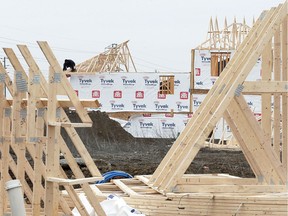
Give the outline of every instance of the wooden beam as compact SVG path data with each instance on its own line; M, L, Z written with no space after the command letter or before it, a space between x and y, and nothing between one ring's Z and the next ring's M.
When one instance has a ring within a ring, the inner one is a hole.
M47 181L52 182L58 183L60 185L74 185L87 183L91 182L95 182L101 180L103 180L103 177L91 177L76 179L69 179L53 177L47 177Z
M28 95L29 99L27 115L27 119L28 123L27 128L27 133L26 140L30 143L34 143L36 147L36 145L42 145L41 143L37 143L36 134L37 133L36 126L36 120L35 115L36 107L36 103L38 92L42 92L40 90L40 83L36 81L36 80L31 69L29 71L29 84L28 89L29 93ZM41 173L41 163L42 161L38 157L42 158L42 150L41 153L37 152L37 157L33 156L32 156L34 164L34 170L32 182L33 182L33 198L32 200L33 212L33 216L40 215L41 203ZM34 142L31 141L34 140Z
M79 195L72 185L63 185L66 191L73 202L73 207L76 207L79 213L84 216L89 216L89 214L86 209L81 200ZM67 176L65 172L62 167L60 167L60 171L63 177L63 178L67 179ZM70 209L68 205L69 210L68 208L69 213L65 213L69 215L73 214L72 213L71 208ZM65 203L67 203L67 199L66 201L65 198L61 193L61 195L60 197L65 200Z
M1 174L0 179L0 194L3 194L0 199L0 215L4 215L4 209L6 209L7 203L5 197L7 197L5 190L4 191L5 185L6 180L5 182L4 175L6 178L6 174L3 174L8 171L6 169L7 159L5 159L7 156L7 151L4 151L4 107L4 103L1 102L6 100L4 93L5 89L5 83L3 77L4 79L5 74L1 72L0 73L0 102L1 100L0 107L0 143L1 147L0 148L1 152L0 169ZM3 68L1 61L0 63L0 71L2 67Z
M283 93L282 96L282 162L285 169L286 179L288 185L288 93ZM288 37L287 33L288 29L288 20L287 16L286 16L282 24L281 42L282 60L282 80L287 82L288 80L288 67L287 69L288 61L288 57L287 53L288 47ZM286 8L287 6L287 0L286 2Z
M76 178L85 178L85 177L75 160L72 154L66 144L62 137L61 139L60 146L61 151L63 154L69 165L69 166L71 169ZM82 185L83 191L84 191L86 195L88 200L93 207L95 209L99 208L100 202L99 198L96 195L93 191L88 183L86 183ZM102 209L98 209L98 212L102 210L102 213L105 214Z
M287 81L276 81L270 80L268 81L263 80L259 81L246 81L242 84L244 88L242 93L245 95L259 95L265 93L273 94L278 93L287 93L288 89L288 85ZM201 89L192 89L192 93L195 94L207 94L209 90Z
M101 174L98 169L82 141L74 127L65 127L65 129L75 147L80 155L83 159L92 176L101 176ZM45 78L44 77L39 68L28 49L27 46L23 45L18 45L18 47L30 69L35 73L33 74L39 75L40 79L41 86L46 95L48 95L48 85ZM65 107L67 106L72 107L73 104L68 104L64 101L61 100L57 102L57 107L60 107L61 115L61 122L70 122L70 120L65 112L61 106L64 102ZM48 99L43 98L45 100L40 100L44 102L40 104L39 103L39 107L43 107L43 104L47 106L47 103L44 101ZM81 102L83 106L87 105L89 107L92 107L90 103L86 104L86 102ZM99 101L94 101L96 106L98 106Z
M150 182L154 184L157 178L156 187L161 184L160 191L162 187L166 192L172 190L178 178L182 176L198 152L202 142L204 142L211 130L216 124L220 117L224 112L240 84L243 83L247 75L253 67L259 56L258 56L263 50L266 44L271 38L275 31L273 28L278 25L286 12L284 7L280 6L276 9L271 9L258 26L259 27L253 29L240 46L239 50L228 64L204 100L205 108L202 104L196 112L176 141L155 172ZM261 37L255 37L255 35L261 35ZM166 160L166 156L169 158ZM269 30L267 34L267 29Z
M280 145L281 140L280 142L281 134L280 136L281 124L280 126L281 120L281 115L280 111L281 101L281 94L279 93L274 93L274 97L273 116L273 145L274 151L275 151L279 161L280 161L281 156ZM281 79L281 44L280 25L274 36L274 55L273 53L274 60L273 64L274 80L276 81L280 81ZM286 86L287 87L286 92L288 92L288 83L287 81Z
M98 100L82 100L80 101L83 106L83 107L92 108L99 108L99 104ZM70 101L59 99L58 102L59 103L58 105L63 108L73 108L73 103ZM38 98L36 102L36 107L38 108L42 107L47 106L48 102L47 98ZM6 99L6 102L5 107L9 107L12 106L13 102L13 100L11 99ZM22 103L23 105L27 106L27 98L23 98Z
M272 112L271 107L271 94L267 93L263 94L262 95L262 102L261 106L262 110L261 111L262 115L261 124L266 137L266 139L271 141L271 116ZM262 80L265 81L271 81L272 77L272 68L273 64L272 53L272 46L271 39L268 44L266 46L263 52L262 57Z
M130 188L126 185L119 179L117 180L112 180L112 182L116 185L126 194L130 196L134 196L133 195L135 196L139 194L137 193Z
M202 185L204 186L196 185L178 185L174 188L173 192L182 193L180 192L191 193L259 193L263 193L267 192L276 193L286 192L287 190L285 185L228 185L222 184L224 185L218 185L212 184L210 185Z
M4 83L6 88L7 88L11 95L13 95L13 90L12 81L8 75L8 74L6 70L2 64L1 62L0 67L0 71L1 79L5 78L4 79Z
M190 104L189 111L189 112L193 113L193 94L192 90L194 89L194 82L195 68L194 70L195 66L195 49L192 49L191 52L191 64L190 79L190 90L189 88L190 95L190 99L189 106Z
M12 118L13 118L12 125L12 136L11 145L17 147L15 152L17 156L17 172L16 176L20 181L21 183L25 182L25 163L26 159L25 157L26 151L24 139L26 134L26 120L27 110L22 107L22 100L26 95L28 89L27 84L27 78L24 70L15 54L13 50L9 48L4 48L4 51L13 67L15 71L14 73L13 92L13 97Z
M65 75L62 71L62 69L56 59L52 51L47 42L41 41L43 42L38 41L38 44L54 72L56 72L59 77L61 86L66 92L67 96L69 97L71 102L72 102L82 122L86 123L90 123L92 122L89 116L80 102L79 99L76 94Z
M68 127L91 127L92 125L92 123L79 123L63 122L48 122L48 125L53 126Z
M241 146L245 147L243 152L246 157L246 148L249 154L251 153L254 160L259 168L260 176L257 173L258 181L260 182L264 180L268 184L274 184L278 183L281 184L285 184L285 180L283 167L277 157L276 153L271 149L270 142L265 139L265 136L248 105L243 96L238 96L240 97L235 97L235 102L234 99L228 109L233 120L236 124L238 129L246 137L251 140L240 144ZM239 116L238 118L234 117L237 112ZM252 166L255 164L249 164ZM230 110L234 110L234 112Z
M273 94L280 93L284 93L288 92L288 82L286 81L277 81L263 80L261 81L245 81L243 85L244 86L243 93L244 94L259 94L266 93Z
M45 183L46 187L45 204L45 215L50 216L56 215L58 211L59 195L58 196L59 186L57 183L46 180L50 177L58 177L59 173L59 166L58 168L59 161L59 157L60 151L59 146L60 126L53 126L48 124L47 129L47 134L48 138L46 154L46 179ZM54 71L50 67L49 74L49 85L48 102L47 117L47 121L56 122L57 118L56 117L57 100L56 95L57 87L58 83L54 81L54 75L55 75Z
M231 129L232 132L234 137L236 138L237 142L241 147L242 151L245 152L244 155L252 170L256 177L257 176L261 176L261 171L255 159L252 154L247 147L245 143L245 142L249 142L249 138L246 135L246 134L241 131L237 126L234 121L233 118L239 118L238 113L235 116L234 114L227 111L225 111L224 116L224 118L227 123ZM235 109L232 109L232 111L235 111Z
M191 177L183 177L179 180L177 181L177 185L203 185L201 186L205 187L205 185L256 185L258 184L258 180L255 178L239 178L241 177L236 178L216 176L205 177L197 175L199 176Z

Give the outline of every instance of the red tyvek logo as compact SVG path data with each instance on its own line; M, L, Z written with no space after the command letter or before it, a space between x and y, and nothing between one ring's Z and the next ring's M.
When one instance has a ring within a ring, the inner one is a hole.
M197 76L201 76L201 69L199 68L195 68L195 73L196 71L195 75Z
M180 92L180 99L188 99L189 93L187 92Z
M165 117L174 117L174 114L168 113L167 114L166 112Z
M160 94L160 92L158 92L158 99L166 99L166 94Z
M114 91L114 95L113 93L114 98L122 98L122 92L123 91L118 90Z
M144 91L136 91L135 94L135 98L139 99L143 99L144 97Z
M141 115L143 115L143 117L151 117L151 114L147 113L145 113Z
M100 90L92 90L92 98L100 98Z

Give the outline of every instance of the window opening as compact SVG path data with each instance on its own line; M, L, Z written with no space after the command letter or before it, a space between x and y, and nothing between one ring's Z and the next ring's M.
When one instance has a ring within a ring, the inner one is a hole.
M159 94L174 94L174 76L159 76L160 81L159 90Z
M211 52L211 76L219 76L220 74L226 66L230 60L231 52Z

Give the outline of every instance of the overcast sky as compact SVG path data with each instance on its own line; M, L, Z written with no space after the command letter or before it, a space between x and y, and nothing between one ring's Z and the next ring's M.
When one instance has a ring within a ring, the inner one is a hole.
M128 44L138 71L183 72L190 71L190 50L206 40L206 38L210 16L214 19L217 15L220 30L223 26L224 20L227 16L228 24L232 23L235 16L240 23L245 18L248 25L252 24L253 17L257 19L261 12L284 2L284 0L197 0L126 0L51 0L47 1L35 0L24 1L20 0L2 1L0 17L0 46L13 48L18 55L16 44L26 44L43 71L48 71L44 58L35 41L48 41L61 66L65 58L70 58L79 63L96 55L113 43L120 43L126 40L131 40ZM4 54L1 48L0 55L3 61Z

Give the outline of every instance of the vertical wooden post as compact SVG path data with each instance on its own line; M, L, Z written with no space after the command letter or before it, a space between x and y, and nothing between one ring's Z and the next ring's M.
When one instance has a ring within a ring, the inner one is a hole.
M4 137L2 149L2 164L4 164L7 166L3 166L1 172L1 178L3 186L3 191L5 187L4 188L5 182L7 182L9 179L9 155L10 142L5 138L11 137L11 129L10 131L11 123L11 107L8 107L4 109L3 124L5 126L3 129L3 137ZM2 194L6 194L3 196L1 196L3 200L3 212L4 210L4 213L8 206L7 207L8 199L8 195L5 190Z
M33 216L36 216L40 214L41 202L41 197L42 183L41 185L42 178L42 174L43 170L41 170L43 166L42 158L43 154L43 142L41 138L44 136L44 118L45 108L40 108L37 110L36 125L36 134L37 140L38 142L34 144L35 146L34 168L34 172L33 191L33 195L32 212Z
M262 127L264 131L266 139L269 139L271 142L271 94L267 93L263 94L262 95L262 119L261 124L262 122ZM271 40L270 40L264 50L262 56L262 80L265 81L271 81L272 63L272 47Z
M4 132L3 128L4 118L4 102L6 99L4 95L5 87L5 73L1 72L0 73L0 102L1 100L0 107L0 141L1 159L1 163L0 170L1 174L0 185L0 194L2 194L1 198L0 199L0 215L4 215L4 207L5 193L4 186L5 188L5 183L4 181L3 174L5 171L4 167L7 165L3 163L3 158L8 156L4 153L4 144L5 146L4 137ZM1 66L0 67L3 65L0 63Z
M286 178L288 178L288 170L287 172L288 166L288 93L283 93L282 96L282 147L282 161L284 168L286 172ZM281 42L282 48L282 80L287 82L288 80L288 67L287 69L288 59L287 53L288 47L288 33L287 35L288 27L288 19L286 14L286 18L283 20L282 27L282 38ZM286 3L286 8L287 6L287 1ZM285 89L288 90L288 87Z
M27 127L27 141L29 145L33 145L33 151L36 154L30 154L35 156L33 158L34 163L33 184L32 212L33 216L40 215L41 203L41 176L42 153L41 146L42 144L38 142L41 140L37 133L37 127L35 118L36 104L38 98L37 96L40 92L40 79L39 75L34 75L33 71L30 68L29 73L29 86L28 105L27 103L28 109L28 121L29 123ZM37 115L37 119L39 118Z
M195 64L195 49L192 49L191 52L191 65L190 80L190 107L189 112L192 113L193 111L193 96L194 84L195 68L194 70Z
M274 93L274 98L273 127L273 147L275 152L279 159L280 161L280 120L281 122L280 112L281 94L279 93ZM274 36L274 63L273 65L274 69L273 68L274 74L274 80L276 81L280 81L281 75L281 56L280 32L280 27L279 27Z
M13 98L12 115L13 119L12 124L12 140L11 138L12 146L17 146L17 149L13 149L16 151L17 157L17 174L16 178L18 178L22 183L25 182L25 156L26 150L24 136L22 136L23 128L24 127L23 123L25 122L26 116L26 110L22 108L21 104L24 97L27 90L27 84L23 78L22 74L23 73L19 71L15 71L14 74L14 83L13 81L14 91Z
M58 144L60 132L60 126L55 126L56 120L56 111L57 95L56 97L58 81L56 76L55 78L55 73L50 66L49 75L49 88L48 101L47 120L48 124L47 128L48 134L47 132L48 137L46 155L46 177L58 177L59 167L59 146ZM50 216L57 215L58 210L59 188L58 183L51 182L46 180L45 210L45 215Z

